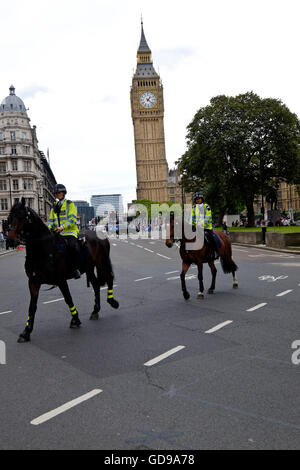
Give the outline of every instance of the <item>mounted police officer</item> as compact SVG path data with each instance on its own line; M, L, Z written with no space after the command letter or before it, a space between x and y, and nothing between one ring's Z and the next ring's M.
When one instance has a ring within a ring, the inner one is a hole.
M57 200L54 203L50 213L50 217L48 225L49 229L58 233L64 237L71 252L71 256L73 263L73 277L78 280L81 276L79 270L80 266L80 255L78 237L79 230L77 224L77 209L75 205L72 201L66 199L66 195L67 191L65 186L61 184L55 184L54 193Z
M204 195L200 192L193 193L192 223L193 227L199 225L204 228L205 235L206 235L209 242L215 252L214 259L218 259L219 255L218 254L218 249L215 237L213 233L212 218L212 214L210 206L206 203L204 203Z

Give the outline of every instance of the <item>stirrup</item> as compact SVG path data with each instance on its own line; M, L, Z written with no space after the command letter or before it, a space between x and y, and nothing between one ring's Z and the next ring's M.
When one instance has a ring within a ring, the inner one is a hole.
M76 279L80 279L81 277L81 275L78 269L76 269L73 274L73 278Z

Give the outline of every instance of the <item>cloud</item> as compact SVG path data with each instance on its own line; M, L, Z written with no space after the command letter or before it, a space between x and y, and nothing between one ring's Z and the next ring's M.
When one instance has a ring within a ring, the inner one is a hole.
M189 47L176 47L178 48L161 49L157 50L155 56L155 62L162 64L166 67L173 68L177 67L178 65L182 65L184 61L191 57L195 56L197 51L193 48Z
M49 93L50 91L50 89L48 87L40 85L38 85L32 84L18 90L17 92L18 96L20 96L25 100L29 98L33 98L39 93Z

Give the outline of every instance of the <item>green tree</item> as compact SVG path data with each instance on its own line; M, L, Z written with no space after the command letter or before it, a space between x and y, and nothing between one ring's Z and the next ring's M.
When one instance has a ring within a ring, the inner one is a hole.
M249 226L254 225L254 214L253 203L257 195L265 196L265 188L270 192L281 181L285 181L290 184L300 183L300 123L297 116L290 111L280 100L269 98L263 99L251 92L233 97L227 97L223 95L212 98L209 106L200 109L196 114L192 122L188 125L187 144L187 151L178 162L180 170L183 174L183 183L186 190L191 189L192 182L196 182L211 198L210 202L214 210L224 214L231 206L236 207L246 206Z

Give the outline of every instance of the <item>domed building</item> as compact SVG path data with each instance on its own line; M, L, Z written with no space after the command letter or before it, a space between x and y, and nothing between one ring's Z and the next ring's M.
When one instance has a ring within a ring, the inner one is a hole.
M27 206L32 208L45 220L48 218L54 199L53 191L56 180L53 174L48 161L43 152L39 150L36 132L36 126L31 126L25 105L21 98L16 95L14 86L12 84L9 89L9 95L0 103L0 232L2 229L1 222L7 220L10 208L24 196Z

